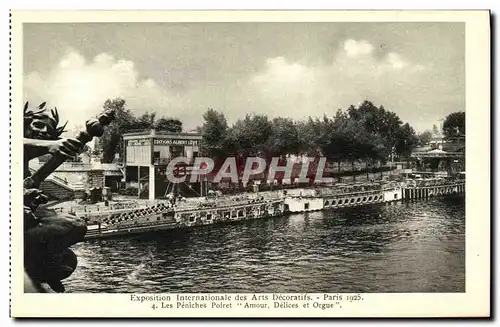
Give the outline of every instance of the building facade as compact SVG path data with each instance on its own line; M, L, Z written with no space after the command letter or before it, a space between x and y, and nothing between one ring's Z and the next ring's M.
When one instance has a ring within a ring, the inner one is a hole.
M146 197L152 200L164 196L173 189L174 185L170 184L167 178L167 167L171 160L178 157L182 157L186 158L186 163L176 164L174 171L174 175L181 176L186 175L189 184L189 173L192 169L195 158L199 156L201 148L202 135L190 133L171 133L153 130L137 132L123 134L124 146L124 180L127 186L133 186L138 188L138 197ZM185 185L190 189L197 190L200 186L198 182L191 185Z
M446 172L449 174L456 174L465 171L465 136L459 136L461 137L447 138L434 138L426 145L414 151L411 156L415 161L418 171L425 172Z

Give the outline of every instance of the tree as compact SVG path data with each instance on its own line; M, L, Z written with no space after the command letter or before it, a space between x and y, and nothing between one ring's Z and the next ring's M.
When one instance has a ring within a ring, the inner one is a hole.
M156 130L169 132L174 133L181 133L182 131L182 123L179 119L162 117L155 122L154 123L154 127Z
M102 151L102 162L107 163L112 162L115 156L115 153L119 153L123 157L123 150L122 134L130 130L130 129L134 123L134 117L126 107L125 99L117 98L113 100L108 99L104 104L103 109L113 109L115 113L115 118L105 130L103 135L99 140L99 144Z
M417 135L418 141L419 144L422 145L428 144L432 139L433 135L431 131L429 130L427 130Z
M319 126L318 120L314 121L311 117L306 121L302 121L295 123L298 134L299 150L302 154L310 155L308 156L319 154L320 150L318 144L318 138L317 129Z
M227 148L229 135L228 130L228 126L227 121L223 113L218 112L213 109L209 108L203 115L204 123L201 129L203 132L203 149L204 153L210 156L215 157L223 157L227 155L229 149Z
M247 114L245 118L239 120L232 126L231 131L235 144L239 150L239 154L243 155L243 157L256 156L267 156L269 153L269 149L266 144L272 132L272 124L268 119L266 115L251 115Z
M347 122L343 128L349 140L348 152L348 156L352 160L360 158L385 161L394 149L397 151L402 148L396 145L400 142L402 123L399 117L395 113L385 110L384 106L376 107L371 101L365 101L358 107L350 106L347 111L348 115Z
M463 136L465 135L465 111L455 112L450 114L446 117L444 121L442 130L445 137L448 138Z
M407 158L410 156L411 152L417 145L419 141L412 127L408 123L404 123L406 124L402 125L398 132L398 140L396 144L396 152L401 155L405 155Z
M272 120L272 129L268 139L266 143L266 148L265 152L269 155L296 154L299 152L299 139L297 129L294 123L291 119L279 117Z
M345 129L349 118L347 114L340 109L336 113L333 119L328 119L324 116L322 129L320 127L321 135L319 138L319 145L321 149L321 153L329 160L336 160L338 164L338 168L340 173L340 165L341 161L346 160L349 156L349 139Z
M154 128L155 126L156 114L155 112L151 113L147 112L135 119L133 124L132 129L137 130L149 130Z
M96 148L92 149L90 153L92 156L99 157L103 154L102 146L100 142L98 142L95 147Z
M433 124L432 132L434 135L438 135L440 134L439 129L436 124Z

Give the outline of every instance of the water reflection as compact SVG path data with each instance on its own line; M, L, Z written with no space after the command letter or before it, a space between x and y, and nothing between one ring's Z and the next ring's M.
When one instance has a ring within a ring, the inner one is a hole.
M315 212L284 217L157 233L115 240L94 241L78 245L75 250L80 259L79 268L67 282L68 292L322 292L463 292L465 287L465 207L463 199L434 199L427 201L365 207L326 212Z

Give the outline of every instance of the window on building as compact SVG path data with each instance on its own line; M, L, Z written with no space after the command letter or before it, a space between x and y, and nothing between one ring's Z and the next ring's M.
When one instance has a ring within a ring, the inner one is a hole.
M153 154L153 161L154 163L159 161L160 159L160 151L154 151Z
M184 147L182 146L178 146L172 145L171 147L170 145L170 150L171 158L173 158L180 157L184 155Z

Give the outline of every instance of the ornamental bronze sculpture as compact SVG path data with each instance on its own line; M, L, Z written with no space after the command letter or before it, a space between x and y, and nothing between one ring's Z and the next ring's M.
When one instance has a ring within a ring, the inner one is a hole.
M114 118L114 112L109 110L102 113L95 119L91 119L86 122L86 130L80 132L76 138L61 139L61 135L64 131L66 124L59 126L59 117L57 109L47 111L44 102L34 110L30 110L27 102L24 107L24 220L24 259L25 275L24 280L25 292L64 292L65 289L61 281L73 273L77 265L77 257L69 247L83 240L87 230L85 222L80 218L74 215L61 214L43 207L49 199L40 189L40 184L66 160L75 156L83 150L84 145L96 137L102 136L104 129ZM45 155L51 155L50 159L31 175L29 167L29 160Z

